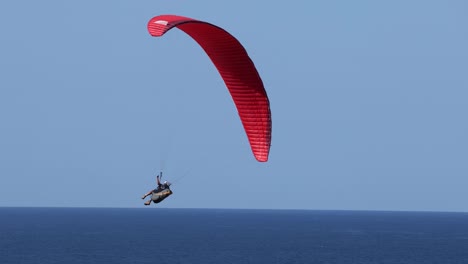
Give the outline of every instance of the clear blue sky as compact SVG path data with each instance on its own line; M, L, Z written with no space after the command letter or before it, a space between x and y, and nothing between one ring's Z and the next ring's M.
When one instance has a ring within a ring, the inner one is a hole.
M468 125L466 119L468 111L468 4L464 1L215 1L146 0L142 1L18 1L0 1L0 71L0 206L143 207L140 196L154 186L156 173L163 169L165 178L173 182L174 195L159 206L171 208L245 208L468 211ZM161 38L153 38L147 33L146 22L158 14L178 14L214 23L229 31L244 45L258 69L270 98L273 122L273 137L269 163L259 163L254 159L234 105L219 75L200 47L181 31L174 29Z

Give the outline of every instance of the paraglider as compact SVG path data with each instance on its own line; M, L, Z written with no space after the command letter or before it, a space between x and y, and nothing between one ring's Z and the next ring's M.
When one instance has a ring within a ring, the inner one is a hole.
M172 194L173 194L172 190L170 189L171 183L165 180L162 184L160 180L162 177L162 172L156 177L157 179L157 188L154 189L143 195L142 197L143 201L146 197L151 196L149 200L144 203L146 205L150 205L152 201L154 204L162 202L165 198L166 198Z
M254 64L243 47L238 40L225 30L215 25L202 21L175 15L161 15L152 18L148 23L147 27L150 34L155 37L161 37L172 28L176 27L192 37L203 49L216 67L231 95L248 138L253 153L256 159L261 162L267 162L271 143L271 132L272 128L270 107L269 100L261 79Z

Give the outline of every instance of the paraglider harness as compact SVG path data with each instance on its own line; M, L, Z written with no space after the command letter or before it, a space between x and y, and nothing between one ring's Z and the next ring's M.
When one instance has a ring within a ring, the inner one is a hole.
M164 189L161 189L161 185L165 185L163 184L162 183L159 187L152 192L151 200L155 203L158 203L162 201L173 193L168 185L166 185ZM160 180L162 177L162 171L160 174Z

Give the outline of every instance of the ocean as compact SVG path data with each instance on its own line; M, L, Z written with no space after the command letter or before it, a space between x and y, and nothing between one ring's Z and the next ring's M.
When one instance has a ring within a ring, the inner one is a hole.
M164 209L155 207L135 208L14 208L0 208L0 264L58 263L63 264L94 263L155 263L159 264L196 263L204 264L245 263L266 264L285 263L356 264L397 263L412 264L468 264L468 213L404 212L342 211L206 209Z

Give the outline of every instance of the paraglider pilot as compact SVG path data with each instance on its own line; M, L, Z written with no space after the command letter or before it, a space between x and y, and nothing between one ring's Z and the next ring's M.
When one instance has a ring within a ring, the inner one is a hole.
M145 199L146 197L151 195L151 199L145 202L144 204L146 205L150 205L152 200L153 202L154 203L158 203L162 201L170 195L172 194L172 192L169 187L171 183L165 180L162 184L160 181L160 175L157 175L157 188L153 190L150 191L141 197L143 198L141 199Z

